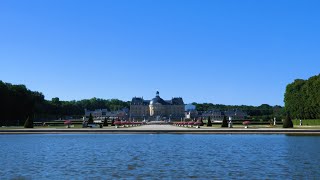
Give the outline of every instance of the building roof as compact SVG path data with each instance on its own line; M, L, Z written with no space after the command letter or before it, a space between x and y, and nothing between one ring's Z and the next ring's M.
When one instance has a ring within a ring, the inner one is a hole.
M156 93L155 99L154 97L152 100L145 100L142 98L138 97L134 97L131 102L131 105L152 105L156 104L167 105L184 105L183 99L181 97L177 98L173 98L170 100L164 100L160 97L159 92L158 90Z
M142 98L138 97L134 97L133 99L132 97L131 105L149 105L150 101L151 100L145 100Z
M161 96L157 96L150 101L150 105L158 104L165 105L169 105L170 103L165 101L161 98L159 97Z

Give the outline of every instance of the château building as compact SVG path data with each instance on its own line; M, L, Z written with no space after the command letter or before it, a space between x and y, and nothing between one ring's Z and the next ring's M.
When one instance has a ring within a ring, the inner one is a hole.
M131 119L140 120L159 120L180 119L185 117L185 106L182 98L181 97L175 98L170 99L172 100L164 100L160 97L159 92L158 90L156 93L156 97L151 100L145 100L142 98L138 97L134 97L131 102L130 109L130 117Z
M212 121L222 121L225 115L227 118L231 117L233 121L234 120L245 120L248 116L249 115L245 112L241 110L237 109L232 109L230 110L224 111L218 110L200 111L196 112L199 113L196 115L201 117L206 118L210 117Z
M102 119L106 118L113 119L120 119L124 120L128 118L129 110L128 108L125 108L120 110L114 111L110 111L107 109L96 109L93 111L86 109L85 108L85 113L84 117L89 118L90 114L96 119Z

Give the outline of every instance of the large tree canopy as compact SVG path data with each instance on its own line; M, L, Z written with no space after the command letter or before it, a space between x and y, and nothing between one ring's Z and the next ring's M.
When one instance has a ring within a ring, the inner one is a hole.
M44 102L44 97L42 93L30 91L23 85L14 85L0 81L0 115L1 113L0 122L0 126L7 125L19 125L23 124L28 117L32 118L37 111L36 107L40 107Z
M286 87L285 98L284 97L286 111L290 112L290 113L293 118L310 119L319 119L320 117L320 74L312 77L307 80L298 79L293 82Z

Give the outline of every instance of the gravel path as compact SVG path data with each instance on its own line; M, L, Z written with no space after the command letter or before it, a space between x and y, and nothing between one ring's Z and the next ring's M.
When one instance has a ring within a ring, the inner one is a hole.
M169 125L143 125L145 126L131 127L130 130L187 130L187 128L180 127Z

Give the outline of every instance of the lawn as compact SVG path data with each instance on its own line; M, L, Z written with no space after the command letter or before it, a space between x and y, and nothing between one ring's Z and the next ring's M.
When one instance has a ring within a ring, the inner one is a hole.
M302 125L305 126L320 126L320 119L305 119L307 120L302 120ZM299 126L300 124L300 120L296 119L294 121L293 119L293 123L295 126Z

